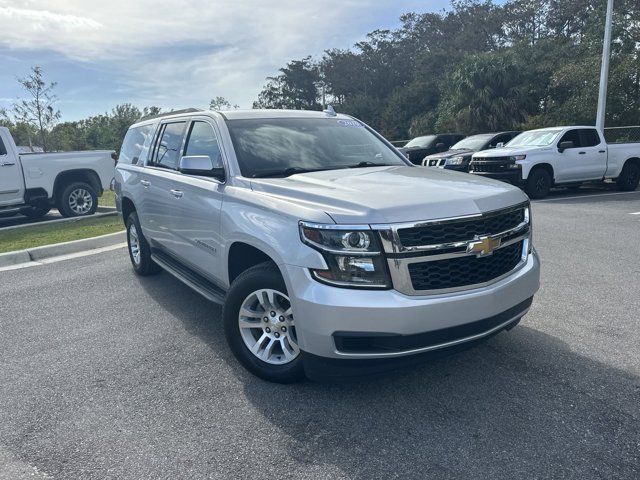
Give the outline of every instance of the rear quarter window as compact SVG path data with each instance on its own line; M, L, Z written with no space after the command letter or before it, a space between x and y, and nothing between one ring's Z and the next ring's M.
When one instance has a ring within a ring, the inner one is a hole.
M131 128L130 128L125 136L121 149L118 162L124 164L129 164L134 165L143 164L145 159L141 158L143 150L147 152L151 142L151 138L154 132L154 125L152 124Z
M5 146L1 138L0 139L0 156L5 155L7 155L7 151Z

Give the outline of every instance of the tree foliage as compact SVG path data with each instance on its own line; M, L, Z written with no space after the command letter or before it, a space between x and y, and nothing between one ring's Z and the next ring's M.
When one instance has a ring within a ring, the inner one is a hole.
M254 106L262 108L320 108L329 102L339 111L357 116L394 139L446 130L454 130L469 134L484 131L531 128L556 124L594 124L596 110L606 2L602 0L510 0L501 4L488 0L453 0L451 9L440 13L408 13L402 16L397 30L375 30L351 49L327 49L319 60L308 57L290 62L274 77L269 77ZM613 41L607 110L607 125L637 125L640 121L640 5L637 0L617 0L615 4Z
M28 94L30 98L24 99L20 99L14 103L13 108L14 113L19 122L30 126L37 131L39 142L45 152L48 148L48 133L53 128L60 117L60 111L54 107L57 98L53 92L56 85L55 83L46 83L41 67L35 65L29 75L23 78L19 78L18 81L23 88ZM27 130L29 146L32 146L32 140L29 129Z

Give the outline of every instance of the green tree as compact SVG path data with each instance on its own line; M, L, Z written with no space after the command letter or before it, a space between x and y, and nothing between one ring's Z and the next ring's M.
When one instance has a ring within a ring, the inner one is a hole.
M318 88L320 81L318 66L312 62L311 57L307 57L301 60L294 60L288 63L286 67L280 69L280 74L274 77L267 77L268 81L254 103L253 108L282 109L321 109L319 101L320 95Z
M54 107L57 98L53 92L56 82L46 83L41 67L35 65L27 77L19 78L18 81L25 91L29 94L30 98L18 100L13 106L13 110L16 117L20 122L26 123L35 126L37 129L40 143L45 152L48 150L48 133L53 128L60 117L60 111ZM32 145L31 138L29 138L29 145Z

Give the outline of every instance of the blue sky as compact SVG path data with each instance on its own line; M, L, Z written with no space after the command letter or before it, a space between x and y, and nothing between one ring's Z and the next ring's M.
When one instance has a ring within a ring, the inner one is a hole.
M15 78L27 75L31 66L40 64L49 80L57 82L58 105L65 120L73 120L110 110L115 104L129 102L138 106L155 105L165 108L206 107L213 96L223 96L244 108L250 108L267 76L273 74L289 60L309 55L320 55L324 49L349 47L376 28L394 28L401 14L410 11L438 11L448 6L448 0L317 0L312 2L297 0L175 0L168 2L153 0L111 0L104 2L81 0L0 0L0 107L8 108L21 93Z

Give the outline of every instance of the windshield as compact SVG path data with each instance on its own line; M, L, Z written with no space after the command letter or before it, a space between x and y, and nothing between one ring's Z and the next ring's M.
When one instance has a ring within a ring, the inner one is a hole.
M330 118L272 118L270 119L246 119L228 120L227 123L242 175L246 177L286 176L307 171L311 171L384 165L407 165L399 155L359 122L354 120Z
M452 150L457 149L467 149L477 151L484 149L487 144L493 137L492 135L474 135L461 140L455 144L451 148Z
M510 147L531 146L546 146L552 144L562 131L562 129L550 129L546 130L537 130L524 132L515 137L505 145Z
M418 147L428 147L436 138L435 134L427 136L417 137L411 140L404 146L405 148Z

